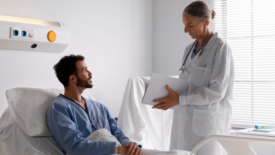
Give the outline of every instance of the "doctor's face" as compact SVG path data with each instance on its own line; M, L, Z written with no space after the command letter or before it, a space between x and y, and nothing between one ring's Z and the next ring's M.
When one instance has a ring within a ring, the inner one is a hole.
M80 87L88 88L92 88L93 87L92 80L92 74L88 69L84 61L78 61L76 62L77 72L77 81L76 85Z
M192 39L200 38L204 34L206 27L205 22L198 21L195 17L189 15L183 14L182 19L182 21L185 27L184 28L184 32L189 34L190 35Z

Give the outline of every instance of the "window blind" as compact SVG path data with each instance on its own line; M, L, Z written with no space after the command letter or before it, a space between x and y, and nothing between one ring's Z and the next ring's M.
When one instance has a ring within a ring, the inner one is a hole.
M258 124L270 124L275 125L275 46L275 16L274 18L275 10L275 0L212 0L213 4L213 9L216 13L216 17L213 21L213 30L218 33L221 38L227 41L232 51L235 64L234 102L233 105L232 127L246 126L250 126Z

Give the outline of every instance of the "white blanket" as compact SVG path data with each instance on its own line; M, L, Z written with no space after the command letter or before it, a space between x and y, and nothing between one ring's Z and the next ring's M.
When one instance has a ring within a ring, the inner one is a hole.
M169 150L171 129L172 126L173 112L172 110L165 111L156 109L152 109L152 106L142 104L142 98L144 94L145 87L145 83L141 77L136 77L134 78L130 78L126 87L125 92L118 119L118 125L122 130L125 135L133 141L138 143L144 146L144 148L150 149L163 150L161 151Z
M104 129L100 129L94 132L85 139L87 139L93 141L109 141L116 142L117 147L118 146L122 146L121 145L119 142L108 130ZM142 155L194 155L188 151L177 150L169 151L160 151L156 150L142 149ZM117 155L116 153L115 155Z

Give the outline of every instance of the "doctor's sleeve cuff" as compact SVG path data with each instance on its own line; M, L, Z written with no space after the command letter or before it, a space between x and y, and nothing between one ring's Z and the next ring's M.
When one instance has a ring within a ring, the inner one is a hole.
M186 96L180 95L179 98L179 105L187 105L186 98Z

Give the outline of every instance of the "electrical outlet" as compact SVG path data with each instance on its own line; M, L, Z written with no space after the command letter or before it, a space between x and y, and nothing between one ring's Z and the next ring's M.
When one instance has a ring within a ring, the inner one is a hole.
M36 30L34 29L25 28L11 27L10 33L10 37L13 39L19 39L30 40L34 40L36 36Z
M15 28L11 27L11 35L10 33L12 39L13 38L20 38L21 36L21 29L19 28Z
M21 30L21 37L28 37L28 32L25 30Z
M13 36L20 36L20 30L16 29L14 29L13 32Z

